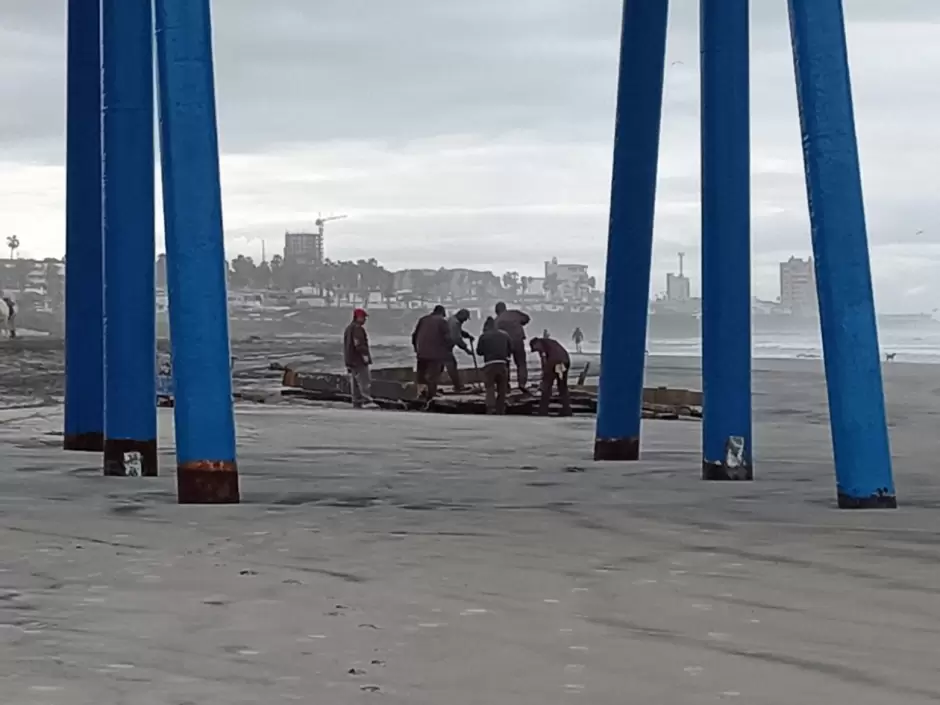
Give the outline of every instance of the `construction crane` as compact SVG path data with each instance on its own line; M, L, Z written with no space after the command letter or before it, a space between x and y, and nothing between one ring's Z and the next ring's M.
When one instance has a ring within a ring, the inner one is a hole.
M324 218L318 214L318 218L315 220L315 224L318 229L318 234L323 235L325 223L338 220L346 219L349 216L345 215L332 216Z
M345 215L332 216L324 218L320 213L314 223L317 228L317 261L321 263L324 262L324 245L325 223L338 220L346 219L349 216Z

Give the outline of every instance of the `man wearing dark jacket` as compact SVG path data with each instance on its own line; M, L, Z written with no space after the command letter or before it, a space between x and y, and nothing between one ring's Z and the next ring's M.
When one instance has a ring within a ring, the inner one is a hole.
M527 358L525 343L525 327L530 321L530 317L524 312L517 310L507 310L506 303L500 302L495 306L496 318L496 327L509 335L513 345L513 357L517 370L517 382L519 389L525 392L528 379Z
M412 335L412 342L417 358L417 366L416 375L419 392L425 391L427 400L432 400L436 394L439 381L444 365L452 353L453 346L450 336L450 329L446 317L446 312L443 306L437 305L431 313L419 319Z
M556 340L549 338L535 338L530 341L531 350L539 354L541 361L541 390L539 412L541 416L547 416L554 386L557 383L562 410L561 416L568 416L572 414L571 410L568 383L568 378L570 367L570 357L566 349Z
M506 332L498 329L493 318L489 316L484 323L483 330L477 344L476 353L483 358L483 374L486 397L487 413L501 415L505 414L506 398L509 386L509 363L513 353L512 341Z
M350 385L353 408L361 408L365 405L375 406L371 396L371 379L370 368L372 361L365 324L368 314L364 309L358 308L353 311L353 320L344 331L344 362L350 378Z
M459 392L464 388L460 380L458 364L454 352L454 347L460 347L467 355L472 355L471 346L474 340L472 335L463 330L463 325L470 319L470 312L466 309L460 309L456 314L447 319L449 328L450 339L452 346L449 357L445 365L455 391Z

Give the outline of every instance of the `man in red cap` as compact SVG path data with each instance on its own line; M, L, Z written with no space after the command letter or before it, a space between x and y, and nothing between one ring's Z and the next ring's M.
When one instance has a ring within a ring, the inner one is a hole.
M371 397L371 379L370 368L372 361L365 324L368 314L363 308L356 308L353 312L353 319L344 331L344 362L350 377L350 385L353 408L376 407Z

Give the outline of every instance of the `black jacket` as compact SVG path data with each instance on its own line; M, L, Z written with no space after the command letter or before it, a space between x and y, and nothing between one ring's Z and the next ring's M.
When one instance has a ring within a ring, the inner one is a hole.
M451 355L454 344L451 340L450 327L445 317L433 314L428 314L419 319L412 335L412 343L418 359L437 361L447 361Z
M350 369L358 369L367 366L371 363L371 356L369 347L368 336L364 326L354 321L347 326L344 333L344 358L345 366Z
M566 349L558 341L549 338L540 340L542 349L539 352L543 367L552 368L559 364L563 364L570 367L570 356Z
M483 358L484 364L501 361L508 362L512 356L513 348L512 338L505 331L494 328L490 330L483 332L477 342L476 352Z
M517 310L512 309L505 311L496 317L496 326L508 334L516 346L521 346L526 337L525 332L525 326L529 324L530 318L527 313Z

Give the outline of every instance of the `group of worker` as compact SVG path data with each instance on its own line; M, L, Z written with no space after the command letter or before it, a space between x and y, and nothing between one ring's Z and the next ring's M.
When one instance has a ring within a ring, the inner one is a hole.
M420 397L429 403L437 395L440 378L446 370L456 392L464 389L455 352L457 348L474 358L475 366L477 355L482 361L482 374L488 414L505 414L510 384L510 365L515 364L517 385L522 394L527 395L528 372L525 328L531 320L527 313L509 308L502 301L495 306L495 316L488 316L484 323L478 340L462 328L471 318L469 310L461 309L448 318L445 308L440 305L418 320L410 339L417 359L416 380ZM352 404L358 408L375 406L370 394L372 361L365 325L368 314L364 309L356 308L344 335L344 361L350 377ZM571 363L567 350L556 340L544 336L530 340L529 349L540 356L541 364L540 415L547 415L554 388L557 384L563 415L571 415L568 379Z

